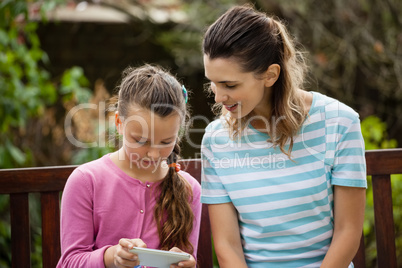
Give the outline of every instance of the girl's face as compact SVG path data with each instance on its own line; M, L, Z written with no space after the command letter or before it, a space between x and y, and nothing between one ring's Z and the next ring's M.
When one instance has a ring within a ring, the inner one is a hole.
M228 58L222 58L210 59L208 55L204 55L204 65L206 78L211 81L211 88L215 96L215 102L222 103L225 109L229 111L232 117L241 118L248 115L253 111L257 115L268 115L269 113L268 101L270 92L270 89L266 87L266 79L257 79L254 73L250 72L243 72L238 64L234 59Z
M123 148L127 157L130 162L130 167L146 170L155 171L160 165L172 152L177 140L181 121L180 116L175 112L165 117L161 117L149 110L133 105L128 118L121 119L121 124L118 124L118 128L119 134L123 135ZM116 117L118 121L119 116L117 112Z

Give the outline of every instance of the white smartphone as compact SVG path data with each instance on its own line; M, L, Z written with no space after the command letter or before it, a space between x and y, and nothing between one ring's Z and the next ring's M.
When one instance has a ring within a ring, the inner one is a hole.
M140 265L145 266L155 267L162 268L169 268L171 264L175 264L181 261L188 260L190 259L190 254L186 253L182 253L162 250L143 248L138 247L134 247L128 251L137 254L140 262Z

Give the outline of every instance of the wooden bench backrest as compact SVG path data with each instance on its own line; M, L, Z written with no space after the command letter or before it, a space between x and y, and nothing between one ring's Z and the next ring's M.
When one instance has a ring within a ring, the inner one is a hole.
M386 150L374 150L366 151L367 174L372 176L373 197L374 205L375 230L376 238L377 258L378 268L397 268L395 238L395 228L393 216L392 191L391 186L391 174L402 174L402 149L388 149ZM362 236L359 250L354 259L355 268L366 268L365 261L364 237Z
M10 194L11 231L12 241L12 265L19 268L30 267L30 236L29 217L28 194L38 192L41 196L42 224L42 236L43 268L54 268L60 256L59 219L60 212L59 207L59 195L63 188L68 177L76 166L32 168L0 170L0 194ZM378 268L397 268L396 254L390 174L402 174L402 149L391 149L389 150L375 150L366 152L367 170L368 175L372 175L374 202L375 224L378 263ZM205 205L203 206L198 254L199 267L206 268L212 267L212 251L208 211ZM200 181L201 171L201 164L199 159L185 160L181 162L182 168L187 171ZM364 239L362 235L360 248L354 260L355 268L365 268L365 256Z
M42 221L42 256L44 268L54 268L59 260L61 254L60 247L60 206L59 199L60 193L63 189L67 179L76 166L63 166L59 167L29 168L0 170L0 194L10 194L10 211L12 246L12 267L20 268L31 267L31 260L30 256L31 248L28 195L30 193L40 193ZM211 234L208 211L206 205L203 205L197 256L199 267L213 267L212 254ZM199 158L195 160L185 160L180 162L183 170L185 170L191 174L200 182L201 178L201 162Z

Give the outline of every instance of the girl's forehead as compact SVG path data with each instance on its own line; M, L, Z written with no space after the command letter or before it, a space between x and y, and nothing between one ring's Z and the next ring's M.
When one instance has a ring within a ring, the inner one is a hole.
M155 137L157 136L162 139L165 139L175 135L177 135L179 129L182 121L180 115L176 112L173 111L172 113L166 116L162 117L153 112L149 109L143 108L136 106L129 110L128 116L124 120L126 130L132 135L135 135L143 137Z
M169 114L165 116L161 116L156 112L154 111L157 111L158 107L156 104L153 110L153 108L145 108L140 106L136 104L132 104L126 116L126 118L136 118L139 120L163 120L167 118L176 117L181 118L180 113L177 108L173 106L168 108L171 108L172 112ZM163 107L165 108L165 104Z
M151 110L140 106L136 104L131 104L127 112L127 117L138 116L146 116L150 115L151 111Z

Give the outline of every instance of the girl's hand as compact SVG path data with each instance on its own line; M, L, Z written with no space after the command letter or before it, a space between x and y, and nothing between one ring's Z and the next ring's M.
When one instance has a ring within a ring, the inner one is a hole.
M191 255L190 254L190 259L185 261L182 261L177 264L174 264L170 265L170 268L184 267L191 268L195 268L196 266L196 262L193 256ZM183 251L176 247L173 247L170 251L182 253L187 253Z
M129 252L129 249L132 249L134 247L141 247L145 248L147 247L145 243L140 239L129 239L123 238L119 240L119 244L112 247L108 249L105 253L105 256L109 250L113 251L112 255L113 261L113 266L108 266L105 260L106 267L116 267L120 268L125 267L134 267L140 264L137 254Z

